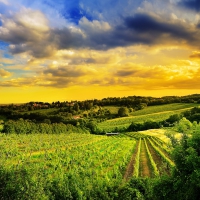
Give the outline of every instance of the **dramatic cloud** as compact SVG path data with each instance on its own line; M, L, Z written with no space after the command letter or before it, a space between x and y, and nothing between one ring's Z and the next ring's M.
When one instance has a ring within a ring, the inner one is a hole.
M42 58L52 56L57 50L64 49L72 49L74 48L79 49L83 48L101 50L105 50L120 47L124 47L138 44L153 45L158 43L163 44L169 43L170 40L175 43L186 43L194 46L199 45L199 39L198 35L200 31L188 26L189 25L175 20L172 22L168 22L158 17L157 18L144 13L138 13L130 17L126 17L122 20L120 25L115 26L111 26L108 22L95 20L91 21L84 17L79 20L79 27L74 26L58 28L51 28L47 19L41 12L28 9L23 9L18 13L17 13L11 18L1 17L2 25L0 28L0 39L6 42L10 43L10 52L13 54L23 53L25 52L36 58Z
M6 78L11 76L13 74L1 68L0 69L0 77Z
M160 67L147 67L135 66L131 66L131 64L126 64L126 67L122 67L116 71L115 76L120 77L127 77L132 78L136 77L143 78L150 78L148 79L156 78L160 79L162 77L166 77L167 74L165 70Z
M10 52L14 54L20 53L27 52L35 57L44 57L42 56L50 55L54 49L54 47L50 42L51 38L52 39L49 31L48 22L44 15L39 11L35 11L28 9L24 9L19 12L20 13L15 14L12 18L1 17L2 24L3 24L0 28L0 40L2 40L9 43L10 45Z
M1 92L9 88L10 92L27 90L30 94L34 87L41 95L45 93L46 89L53 90L57 95L57 100L66 98L64 93L59 91L67 90L69 98L75 87L78 95L81 91L85 99L94 92L101 91L101 97L109 96L111 90L113 96L134 95L134 91L152 91L148 93L159 97L157 90L181 90L200 89L198 82L200 69L200 13L199 1L191 0L169 0L165 1L155 0L123 0L103 0L99 1L85 0L56 0L16 0L14 4L12 0L0 0L0 82Z
M194 10L198 12L200 11L200 1L198 0L181 0L178 4L187 8Z
M50 74L54 77L80 77L86 75L92 75L90 74L95 72L92 69L84 67L83 69L83 67L69 66L63 66L61 67L56 68L54 67L50 67L42 72L45 74Z
M135 16L126 18L125 21L126 28L133 30L138 37L139 38L141 38L141 42L146 43L152 43L158 40L163 43L162 38L168 37L174 39L180 40L184 40L188 42L192 42L195 41L195 32L187 28L186 24L179 24L181 23L177 21L171 23L167 22L162 19L157 19L153 17L146 14L136 14Z
M126 17L121 25L115 27L111 27L108 23L104 22L94 21L90 21L85 18L81 19L79 23L81 29L84 33L86 37L79 37L75 38L68 36L68 38L71 38L70 41L75 41L71 43L76 47L84 47L94 49L100 49L104 50L112 48L130 46L136 44L144 44L151 45L159 43L169 43L169 41L179 43L181 42L196 46L199 45L199 40L198 34L200 34L200 30L196 30L191 26L189 28L187 23L180 23L180 21L174 21L170 23L160 18L159 19L143 13L139 13L131 17ZM69 48L69 42L64 42L59 48ZM60 38L60 41L69 41L63 39L67 36L62 37L62 33L58 34L58 38Z
M196 58L200 59L200 52L194 51L192 55L190 55L190 58Z

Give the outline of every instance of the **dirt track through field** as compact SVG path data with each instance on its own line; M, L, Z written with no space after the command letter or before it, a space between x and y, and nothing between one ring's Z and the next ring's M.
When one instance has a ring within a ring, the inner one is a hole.
M126 169L126 171L123 178L125 181L129 181L127 180L130 179L133 175L134 168L135 160L137 153L138 149L139 141L138 141L134 150L134 153L133 153L130 161Z
M146 147L144 141L144 139L142 139L141 142L141 146L140 161L140 176L143 177L150 177L151 175L151 170L149 166L150 166L150 165L147 152Z

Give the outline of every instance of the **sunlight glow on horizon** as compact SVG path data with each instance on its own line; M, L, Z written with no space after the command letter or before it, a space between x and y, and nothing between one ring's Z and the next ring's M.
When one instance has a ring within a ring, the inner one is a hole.
M145 1L141 0L131 1L127 0L123 3L119 0L114 3L110 0L103 0L97 4L90 0L77 0L64 2L60 0L56 2L51 0L37 0L33 2L17 0L15 5L9 0L2 0L0 6L0 103L22 103L32 101L41 101L45 102L96 99L100 99L108 97L139 96L149 96L158 97L175 95L179 96L200 93L199 75L200 69L200 20L199 7L189 7L185 0L165 2L156 0Z

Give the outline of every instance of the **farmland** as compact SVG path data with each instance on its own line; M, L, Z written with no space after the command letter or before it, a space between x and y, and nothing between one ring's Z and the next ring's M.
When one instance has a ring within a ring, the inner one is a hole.
M185 140L188 140L192 137L191 132L199 132L200 126L197 122L192 123L184 117L176 118L176 122L171 127L138 131L133 129L124 129L116 135L107 137L103 132L98 132L98 128L100 130L113 131L120 127L128 127L132 122L143 123L147 121L152 120L159 122L166 119L173 114L179 114L190 109L198 104L190 103L178 103L174 104L151 106L129 113L129 116L102 121L102 117L107 117L110 113L110 118L116 117L119 106L105 106L101 107L95 106L90 109L90 111L84 110L78 112L85 112L84 118L73 121L74 125L52 122L54 118L47 120L50 115L54 116L54 112L59 115L64 113L66 108L53 108L31 111L18 116L24 117L35 116L42 116L42 112L46 120L40 119L23 119L9 120L9 114L7 120L2 115L0 127L0 154L1 158L0 169L0 199L94 199L122 199L163 199L167 190L171 196L171 191L166 184L169 180L169 186L177 189L177 183L180 191L187 175L188 164L192 170L191 173L198 172L198 160L194 146L186 150ZM199 108L196 108L186 114L189 116L196 112L196 117L198 117ZM199 142L188 141L188 145L195 145ZM90 112L96 112L96 115L86 114ZM194 140L198 138L198 134L194 135ZM192 174L192 178L199 176ZM168 188L162 191L163 186ZM187 154L193 154L187 158ZM183 181L179 182L181 176ZM99 133L104 135L94 135ZM187 161L196 163L191 164ZM102 114L105 109L105 115ZM101 118L98 118L98 112ZM188 131L189 137L186 134Z
M146 109L136 111L130 114L130 116L121 118L118 118L107 120L103 122L99 123L98 127L108 132L114 131L117 128L126 128L133 122L139 123L151 120L154 121L160 121L165 120L174 114L179 114L194 107L195 106L197 106L197 104L187 104L180 103L176 104L171 104L156 106L152 106L145 108Z
M138 133L127 133L113 137L78 134L71 134L49 135L45 134L31 135L1 135L0 139L1 171L11 177L6 183L4 179L4 191L3 195L5 196L9 185L12 185L14 195L19 195L23 199L37 199L42 193L44 199L48 198L52 195L56 196L61 194L76 196L77 199L95 198L95 195L101 195L102 199L110 198L111 193L107 194L108 188L114 188L119 187L122 183L127 181L132 177L156 177L163 174L170 174L170 167L174 167L170 158L159 144L160 140L156 137L146 135ZM23 193L23 187L32 187L32 183L38 185L38 194L36 193L34 198L31 195L32 189L30 188L30 193ZM11 176L13 172L18 176L15 178ZM48 192L42 190L47 186ZM26 173L23 177L21 173ZM9 197L14 199L14 196Z

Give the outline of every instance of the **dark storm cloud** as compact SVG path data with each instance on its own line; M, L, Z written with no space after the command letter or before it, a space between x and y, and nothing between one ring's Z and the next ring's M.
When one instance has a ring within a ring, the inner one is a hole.
M14 54L26 52L36 58L41 58L51 56L56 50L65 49L71 49L75 48L77 49L84 48L100 50L106 50L117 47L124 47L136 44L156 45L159 44L179 44L183 42L192 46L199 46L199 29L194 30L185 23L180 23L180 21L169 22L163 19L158 19L149 15L142 13L135 14L135 16L123 18L121 25L111 27L108 23L97 21L90 21L86 19L80 20L79 27L49 28L46 24L45 17L40 13L35 11L31 13L34 17L39 16L44 22L36 26L22 22L20 17L6 20L10 23L3 23L0 29L0 40L13 44L10 47L10 52ZM88 64L94 62L94 60L88 60Z
M184 26L177 23L173 24L174 23L168 23L164 21L159 21L156 19L146 14L136 14L135 16L126 18L125 20L125 24L127 28L136 31L136 33L141 34L145 33L148 35L150 35L156 37L158 36L159 37L163 34L168 34L172 37L185 39L188 40L192 40L194 39L189 30L185 27Z
M61 68L52 69L50 68L44 71L44 74L51 74L55 77L78 77L82 76L86 74L85 72L78 69L70 68L69 67L65 68L59 67Z
M83 47L84 43L83 39L83 35L78 31L73 30L68 28L65 28L61 29L51 30L51 34L53 39L54 37L54 42L57 44L60 49L80 48Z
M179 2L178 5L185 7L189 9L195 10L195 11L199 12L200 10L200 1L198 0L183 0Z
M85 29L86 38L82 35L77 33L75 34L70 33L69 30L61 30L56 33L59 40L58 45L60 49L64 49L70 47L83 48L81 47L101 50L106 50L111 48L120 47L130 46L136 44L145 44L149 45L167 43L175 42L172 40L176 40L176 42L184 40L191 45L196 40L196 36L195 32L190 30L189 28L178 22L176 23L171 23L163 21L160 21L146 14L136 14L135 16L126 18L124 19L123 24L106 31L97 31L94 29ZM84 31L84 24L82 24L82 28Z
M69 77L73 78L77 77L81 77L86 75L90 75L94 73L90 68L88 68L77 66L73 66L65 65L67 66L54 67L56 68L52 67L49 67L42 72L45 74L51 74L53 78L54 77Z
M137 44L144 44L148 45L172 43L177 42L175 43L180 43L180 40L191 45L198 45L199 42L197 30L193 30L185 23L180 23L180 21L168 22L162 19L159 20L149 15L140 13L141 14L136 14L132 17L125 18L122 24L112 28L111 30L103 32L97 32L93 30L88 30L87 34L87 38L84 39L84 46L96 49L104 50L117 47L123 47L132 45Z

